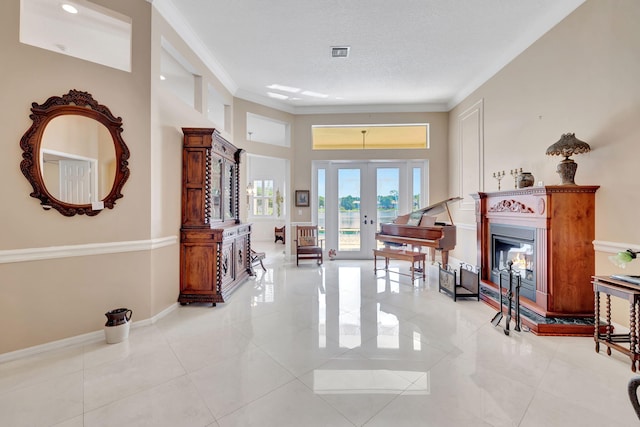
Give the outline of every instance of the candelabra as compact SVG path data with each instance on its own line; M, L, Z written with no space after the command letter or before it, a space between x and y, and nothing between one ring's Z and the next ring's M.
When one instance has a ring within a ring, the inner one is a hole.
M498 180L498 191L500 191L501 187L500 182L505 175L505 171L499 171L493 173L493 177Z
M518 188L518 184L517 179L518 181L518 174L519 176L522 172L522 168L515 168L517 169L510 170L510 173L513 178L514 178L514 188L516 189Z

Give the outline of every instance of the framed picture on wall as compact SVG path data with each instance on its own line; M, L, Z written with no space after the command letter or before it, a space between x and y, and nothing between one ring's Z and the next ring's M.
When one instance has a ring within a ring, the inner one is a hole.
M309 190L296 190L295 193L295 206L298 207L309 207Z

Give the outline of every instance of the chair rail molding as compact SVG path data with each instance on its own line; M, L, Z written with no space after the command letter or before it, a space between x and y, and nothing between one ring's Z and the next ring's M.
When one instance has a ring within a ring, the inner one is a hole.
M594 240L593 242L594 250L597 252L612 253L616 253L630 249L636 251L640 251L640 245L636 244L625 243Z
M63 258L128 252L153 250L173 245L178 243L178 235L144 240L116 242L93 243L85 244L19 249L7 250L0 250L0 264Z

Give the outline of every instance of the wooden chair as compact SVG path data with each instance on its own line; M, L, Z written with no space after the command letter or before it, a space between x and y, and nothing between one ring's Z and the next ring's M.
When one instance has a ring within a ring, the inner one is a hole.
M263 270L266 271L266 269L263 263L263 259L267 256L265 252L256 252L255 250L251 249L251 254L250 252L251 260L251 269L253 274L251 275L255 275L255 273L253 270L253 266L257 265L259 263Z
M323 262L323 240L318 238L318 226L299 226L296 227L296 237L295 241L296 249L296 264L299 265L299 259L315 259L320 266Z

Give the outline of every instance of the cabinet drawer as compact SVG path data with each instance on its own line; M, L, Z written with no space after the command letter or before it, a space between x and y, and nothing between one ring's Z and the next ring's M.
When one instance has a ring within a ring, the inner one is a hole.
M220 241L221 235L219 230L212 229L210 230L185 230L181 232L181 242L192 242L205 243L209 242L214 243Z

